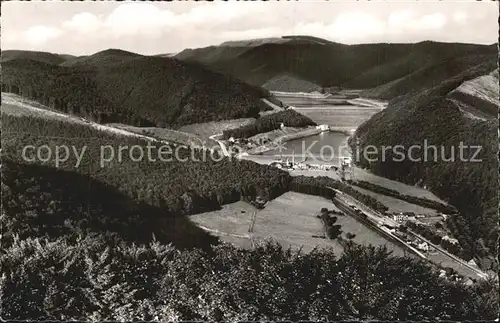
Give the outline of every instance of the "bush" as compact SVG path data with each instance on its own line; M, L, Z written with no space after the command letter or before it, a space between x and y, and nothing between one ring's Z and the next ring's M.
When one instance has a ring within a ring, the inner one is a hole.
M0 259L4 274L0 282L2 317L8 320L155 321L199 320L210 321L221 319L225 321L316 320L406 320L417 321L438 319L463 321L495 319L498 312L498 284L482 283L469 288L459 283L442 279L433 267L419 260L392 256L385 248L365 247L346 242L341 258L336 257L332 249L315 250L307 254L298 254L275 243L262 244L251 250L241 250L228 245L220 245L210 252L195 250L181 252L171 247L154 242L146 245L129 245L101 236L84 236L73 242L32 238L17 240L5 252Z

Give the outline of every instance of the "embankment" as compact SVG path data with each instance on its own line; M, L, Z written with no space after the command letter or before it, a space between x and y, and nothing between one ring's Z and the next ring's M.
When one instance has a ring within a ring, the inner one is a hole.
M280 144L288 141L307 137L317 135L323 131L316 128L307 128L296 132L284 134L274 138L270 143L251 149L246 153L253 155L261 154L268 151L273 150L278 148ZM277 131L273 131L265 134L260 134L260 138L267 137L266 134L271 134Z

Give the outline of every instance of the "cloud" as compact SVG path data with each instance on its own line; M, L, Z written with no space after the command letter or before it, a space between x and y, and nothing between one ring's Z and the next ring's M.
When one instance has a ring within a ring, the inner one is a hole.
M334 23L330 28L332 29L334 37L342 39L354 39L365 38L366 36L382 34L386 28L385 23L380 19L370 14L358 12L352 12L350 13L340 14L336 19Z
M302 2L294 4L279 2L220 2L172 2L168 3L150 2L121 2L104 4L89 2L73 5L61 2L55 3L41 3L35 7L26 3L10 2L4 7L6 13L2 20L2 33L1 42L3 48L25 48L76 53L89 53L112 47L122 48L143 53L157 53L181 50L186 47L199 47L228 41L296 34L305 34L347 44L378 42L414 42L426 40L494 43L497 37L496 29L498 14L498 5L490 3L470 3L447 5L442 2L427 6L410 3L373 4L369 5L353 2ZM14 19L21 13L27 16L26 20Z
M463 24L465 24L468 18L467 13L463 11L458 11L453 14L453 20L458 23Z
M318 22L310 23L299 23L293 28L294 34L305 34L330 39L341 42L352 43L365 39L370 38L371 36L383 34L386 30L386 22L373 15L359 12L350 12L341 14L331 23L327 24Z
M231 3L213 2L194 7L184 13L176 14L168 9L162 9L151 3L122 3L106 16L100 17L88 12L77 13L69 20L62 23L62 29L69 31L75 31L83 34L99 32L100 37L106 35L115 38L134 36L140 36L148 38L157 38L173 29L178 30L185 28L213 28L222 26L226 27L230 23L244 17L250 17L260 12L265 14L265 7L254 3Z
M52 39L58 38L62 33L61 29L40 25L31 27L23 33L24 38L28 42L34 45L39 45L43 44Z
M265 3L259 2L250 3L246 2L210 2L193 8L187 12L176 17L177 19L176 24L185 26L190 25L200 25L211 26L224 24L246 17L251 18L257 14L265 14L267 10L266 11Z
M83 12L74 15L71 20L63 22L63 27L71 29L81 33L88 33L97 31L101 27L101 23L98 17L91 13L87 12Z
M266 38L279 37L285 34L283 29L276 27L264 27L266 28L261 28L245 30L233 31L225 31L217 35L222 41L233 40L246 40Z
M440 13L435 13L433 14L429 14L422 17L416 22L414 26L415 28L428 29L439 29L443 27L447 22L447 20L446 16Z
M398 11L390 14L388 18L388 22L389 26L402 26L406 24L411 20L413 15L412 14L410 10L406 10L402 11Z
M141 34L147 36L153 37L161 35L162 30L175 22L175 14L168 10L161 10L153 4L147 3L126 3L118 6L104 21L103 26L115 36L127 36Z
M398 33L432 29L439 29L443 27L447 22L446 16L440 13L436 13L424 15L420 17L417 17L409 10L395 12L390 14L387 21L390 29L388 31L396 34Z

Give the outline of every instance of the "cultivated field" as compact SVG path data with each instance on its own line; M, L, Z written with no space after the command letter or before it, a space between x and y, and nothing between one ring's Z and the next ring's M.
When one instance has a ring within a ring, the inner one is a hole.
M290 246L294 248L298 248L302 247L304 251L309 251L316 247L332 247L336 250L341 251L341 246L335 241L319 238L312 237L313 235L322 236L324 233L324 227L322 221L316 217L322 207L330 208L334 207L329 200L319 197L292 192L289 192L268 203L264 209L257 213L254 228L254 236L257 241L271 238L286 247Z
M290 246L295 249L301 247L306 253L316 247L321 248L326 247L333 248L340 254L343 248L337 241L312 236L324 236L324 227L322 221L316 216L322 208L335 209L334 205L328 200L320 197L292 192L288 192L268 203L264 209L258 210L244 202L238 202L223 206L222 210L197 214L190 217L193 222L204 229L220 237L222 240L247 249L252 246L251 238L256 244L268 239L272 239L287 247ZM352 241L362 244L384 245L396 254L403 255L404 253L402 249L377 234L350 216L338 216L337 224L341 224L342 235L345 239L346 232L356 234ZM252 225L252 212L256 212L253 227L253 232L248 232Z

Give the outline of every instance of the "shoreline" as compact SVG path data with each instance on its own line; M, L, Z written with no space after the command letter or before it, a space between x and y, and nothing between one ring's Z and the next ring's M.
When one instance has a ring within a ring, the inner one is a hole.
M307 128L302 131L296 133L288 134L279 137L275 139L269 144L257 147L245 152L250 156L261 155L266 152L273 150L279 147L280 144L291 140L303 138L312 136L317 135L325 131L316 128L312 129L307 129Z
M329 130L322 130L317 128L311 129L307 128L300 132L284 135L274 139L271 143L256 147L244 152L247 156L257 156L276 149L280 146L280 144L291 140L309 137L325 132L334 132L341 133L347 136L348 143L352 139L358 126L352 127L339 127L329 126ZM388 103L380 100L360 97L350 98L346 95L336 96L332 94L322 94L318 93L310 94L304 93L282 92L274 91L273 94L278 99L281 97L301 97L319 100L330 100L336 102L329 102L332 106L339 105L350 105L354 107L367 107L385 109ZM300 107L289 106L290 109L300 109Z
M269 144L263 145L244 152L249 156L256 156L261 155L266 152L279 148L280 144L292 140L299 139L317 135L324 132L328 132L341 133L347 136L349 141L352 136L352 132L345 130L335 130L308 129L304 130L296 133L283 135L275 139Z

